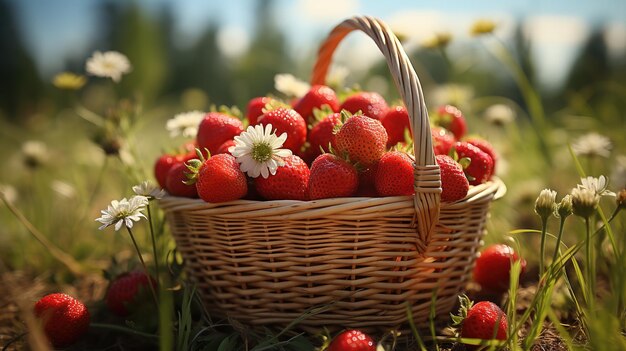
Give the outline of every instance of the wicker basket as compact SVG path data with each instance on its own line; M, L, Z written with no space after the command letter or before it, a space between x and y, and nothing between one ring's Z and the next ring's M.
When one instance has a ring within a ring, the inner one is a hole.
M398 40L384 23L371 17L355 17L346 20L334 28L321 47L312 80L313 85L323 83L335 48L348 33L356 29L363 31L375 42L387 60L392 75L410 115L415 143L415 196L371 198L336 198L311 201L257 201L241 200L217 204L206 203L201 200L171 197L160 200L179 250L186 261L186 272L196 283L206 306L211 313L251 326L268 325L285 326L308 311L316 311L297 325L302 329L354 327L372 329L404 328L407 324L407 305L411 308L416 324L422 326L427 324L434 293L436 314L447 316L468 280L483 236L490 203L505 192L504 184L497 179L471 188L466 198L455 203L440 203L440 174L434 158L428 116L418 78Z

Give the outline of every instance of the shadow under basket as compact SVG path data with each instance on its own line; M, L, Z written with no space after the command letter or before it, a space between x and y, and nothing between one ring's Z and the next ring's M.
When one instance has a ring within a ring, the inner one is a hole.
M269 326L284 327L301 318L296 328L303 330L358 328L369 330L407 329L409 308L418 328L428 325L432 301L437 315L446 319L471 276L476 255L481 245L491 202L506 192L504 184L496 177L487 183L471 187L466 197L458 202L440 202L441 178L433 152L429 120L419 80L398 40L384 23L371 17L353 17L336 26L321 47L313 73L312 84L323 84L332 55L339 42L352 30L361 30L372 38L386 58L394 81L403 99L411 120L415 159L415 196L369 198L359 197L326 199L313 201L260 201L242 200L213 204L201 200L167 196L159 201L179 250L186 262L186 273L195 284L209 313L249 326Z

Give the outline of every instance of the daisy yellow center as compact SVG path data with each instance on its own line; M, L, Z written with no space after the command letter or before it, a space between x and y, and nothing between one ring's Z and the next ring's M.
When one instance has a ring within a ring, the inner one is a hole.
M273 154L273 149L268 143L262 142L260 143L255 143L252 148L252 158L256 161L260 163L266 162L267 161L271 159Z

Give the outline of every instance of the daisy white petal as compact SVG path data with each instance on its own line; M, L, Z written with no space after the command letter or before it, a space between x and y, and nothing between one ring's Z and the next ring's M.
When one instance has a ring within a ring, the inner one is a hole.
M251 177L255 178L260 175L266 178L271 174L275 175L277 167L285 165L281 158L289 156L293 153L288 149L281 149L287 137L285 132L278 138L272 126L272 124L264 125L249 126L245 132L234 138L235 146L228 149L240 165L240 169Z
M191 111L189 112L181 113L176 115L171 119L166 122L166 128L169 132L171 137L175 137L181 135L185 137L196 137L198 127L205 115L205 113L200 111Z
M610 154L612 148L612 144L609 138L594 132L592 132L581 136L572 143L572 148L574 152L578 155L590 157L597 156L608 158Z
M607 190L608 184L607 178L603 175L601 175L597 178L589 176L585 178L581 178L581 183L577 187L581 189L587 189L594 192L596 195L603 196L616 196L616 194L611 191Z
M102 216L95 220L103 224L99 229L101 230L109 226L114 225L115 230L117 231L124 225L131 229L133 225L133 221L138 221L142 218L146 218L142 211L148 203L148 197L138 195L133 197L129 200L125 198L119 201L113 200L106 210L101 211Z
M159 187L148 181L144 181L139 184L132 187L132 190L138 195L144 196L150 199L161 199L165 194L164 190Z
M86 61L86 70L89 74L100 77L110 78L115 82L119 82L123 74L126 74L130 72L132 68L128 59L125 55L115 51L110 51L102 53L97 51Z

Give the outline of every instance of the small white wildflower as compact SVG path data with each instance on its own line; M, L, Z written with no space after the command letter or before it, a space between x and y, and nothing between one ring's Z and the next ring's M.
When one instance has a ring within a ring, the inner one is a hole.
M240 165L241 170L246 173L251 177L255 178L260 175L264 178L268 178L270 174L274 176L278 167L284 165L283 158L292 155L292 151L288 149L280 149L287 138L287 134L283 133L278 137L272 129L272 124L267 124L264 128L262 125L248 126L247 130L234 138L235 146L231 146L228 151L235 157Z
M498 126L502 126L510 123L514 121L516 117L516 114L510 106L503 104L494 104L485 110L484 114L484 118L490 123Z
M0 194L4 199L6 201L10 204L16 203L14 202L17 201L18 195L17 191L13 186L5 184L0 184ZM4 204L0 200L0 205Z
M328 73L326 78L326 82L328 86L333 86L338 87L345 86L346 79L350 73L349 69L347 67L339 65L333 65L330 69L329 73Z
M615 193L611 192L612 191L607 190L608 184L608 179L603 175L601 175L597 178L589 176L585 178L581 178L581 184L578 184L577 187L587 189L593 191L596 195L603 196L615 196Z
M594 156L599 156L607 158L609 157L612 144L609 138L594 132L583 135L575 140L572 144L572 148L574 152L578 155L591 157Z
M148 203L148 197L137 195L128 200L124 197L121 201L113 200L106 210L101 210L102 216L95 220L103 224L98 228L101 230L109 226L114 225L117 232L124 224L128 228L133 228L133 221L137 222L142 218L146 218L142 211Z
M76 195L76 189L70 184L66 182L59 180L53 180L50 185L53 191L66 198L74 198Z
M598 195L592 190L585 188L574 188L571 193L572 197L572 203L573 213L578 216L585 218L589 218L595 211L599 202L600 196Z
M474 90L470 87L465 85L453 84L445 84L436 87L433 89L431 91L429 99L433 104L434 106L438 106L442 105L449 104L457 106L462 106L473 99L474 95Z
M572 197L569 193L568 195L564 196L560 203L556 205L555 216L561 218L566 218L572 214L573 213L572 202Z
M144 196L150 199L154 198L155 199L161 199L165 195L165 191L159 187L148 181L144 181L139 184L132 187L132 189L137 195Z
M275 89L280 92L288 96L301 97L305 95L310 89L310 85L307 83L298 79L290 74L277 74L274 78L275 85Z
M536 200L535 205L535 211L542 219L546 219L553 213L556 208L556 191L548 189L543 189L540 193Z
M205 112L197 111L192 111L188 112L182 113L176 115L171 119L166 122L166 128L169 132L171 137L175 137L179 135L186 137L195 137L197 133L198 127L200 123L206 114Z
M115 82L119 82L123 74L126 74L130 72L132 68L130 63L127 57L119 52L113 51L101 52L97 51L86 61L86 70L89 74L100 77L110 78Z
M49 158L49 155L46 144L40 141L27 141L22 144L21 148L24 159L25 164L30 167L36 167L40 165L45 164Z

